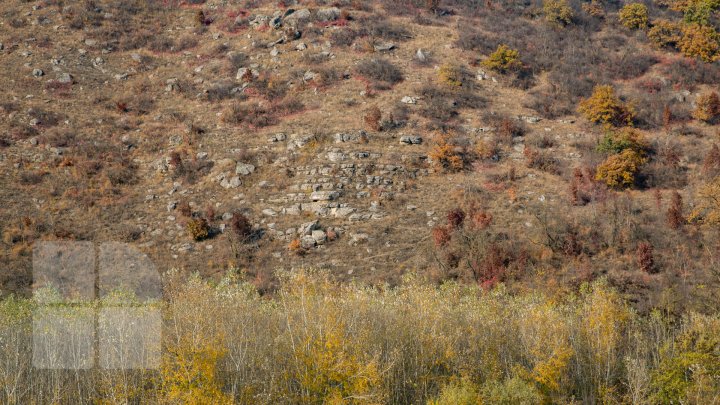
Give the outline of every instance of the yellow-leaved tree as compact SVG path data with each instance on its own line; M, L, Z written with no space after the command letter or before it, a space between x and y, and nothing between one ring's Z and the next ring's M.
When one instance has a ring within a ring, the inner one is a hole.
M589 121L602 124L607 127L618 127L631 125L635 116L635 112L631 105L625 103L616 95L613 87L609 85L599 85L594 88L592 95L588 98L581 101L578 107L578 111L584 115Z
M632 149L626 149L619 153L609 156L603 163L599 165L596 171L596 180L604 181L609 187L619 188L632 186L635 182L637 173L641 167L647 160L643 155Z

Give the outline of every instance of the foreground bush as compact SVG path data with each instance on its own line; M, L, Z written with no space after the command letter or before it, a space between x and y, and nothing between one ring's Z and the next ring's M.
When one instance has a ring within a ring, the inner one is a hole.
M166 275L165 297L161 305L164 323L162 365L159 370L37 370L31 367L33 302L9 298L0 301L0 403L247 403L258 404L381 403L406 404L519 403L710 403L720 392L718 380L720 316L691 314L681 318L667 318L657 313L645 317L632 312L617 292L600 280L563 297L534 293L510 294L501 286L487 292L477 286L450 283L437 288L409 276L400 287L376 289L332 282L323 274L301 271L285 277L275 297L261 298L252 286L229 277L214 285L194 277L184 281L172 272Z

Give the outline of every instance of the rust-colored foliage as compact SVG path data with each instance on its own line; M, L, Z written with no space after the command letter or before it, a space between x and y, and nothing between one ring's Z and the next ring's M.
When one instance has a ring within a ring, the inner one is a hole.
M449 226L453 229L458 229L462 227L466 216L465 212L461 208L457 208L450 210L447 214L447 219Z
M648 242L643 241L639 243L636 250L636 256L638 265L641 271L648 273L654 273L655 271L653 251L653 246Z
M372 131L376 131L376 132L381 130L381 123L382 115L380 109L376 106L374 106L368 110L364 116L364 120L366 124L368 129Z
M451 229L447 226L437 226L432 229L432 234L433 240L436 246L439 247L445 246L451 240L452 234Z
M720 97L717 92L714 91L699 95L696 102L696 107L692 114L694 118L705 122L712 123L720 114Z
M676 191L672 194L670 207L668 209L666 215L666 219L669 226L673 229L678 229L685 221L683 214L683 204L681 195Z

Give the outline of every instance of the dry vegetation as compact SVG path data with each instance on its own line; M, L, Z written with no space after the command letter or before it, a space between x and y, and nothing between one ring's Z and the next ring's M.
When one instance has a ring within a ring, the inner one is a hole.
M32 369L31 301L7 300L0 303L0 375L4 379L0 399L4 403L246 403L250 404L293 403L401 403L462 404L611 403L616 404L713 403L720 392L717 374L720 370L720 317L690 312L678 320L661 310L642 316L603 280L581 286L576 294L560 297L534 291L513 296L503 287L489 292L477 286L449 283L439 288L409 277L397 289L375 289L331 282L325 273L300 271L282 281L275 299L260 298L254 286L228 277L213 285L194 277L186 281L171 272L166 278L166 303L160 304L163 314L163 353L159 370L85 370L81 372Z
M632 308L631 329L648 339L659 338L632 322L657 322L650 314L661 310L669 331L633 364L631 346L615 353L612 381L602 380L582 363L591 346L558 351L557 358L535 359L528 341L508 342L518 354L488 371L454 363L434 366L362 346L339 354L349 373L376 375L354 387L375 402L459 402L453 395L473 398L522 392L527 401L633 401L659 395L695 404L718 384L711 373L662 395L654 373L668 354L659 348L717 315L720 294L720 126L720 4L714 0L440 0L308 1L230 0L82 0L0 1L0 59L4 77L0 119L0 296L31 296L33 246L44 239L128 243L149 255L162 271L172 268L217 281L231 269L274 303L281 302L282 278L302 267L321 267L340 281L402 289L406 271L433 284L458 283L491 291L499 285L511 305L577 294L581 286L601 279ZM309 402L328 402L349 392L302 386L304 377L265 369L255 377L245 369L235 377L223 375L212 395L271 403L282 397ZM572 336L582 335L578 323L584 297L543 314ZM336 327L360 345L379 328L338 317ZM535 368L562 365L554 383L538 380ZM413 367L414 388L387 370L393 367ZM465 342L434 348L460 360ZM208 358L224 359L230 349L218 346ZM446 294L424 285L417 293ZM548 294L542 299L526 292L540 288ZM268 388L265 377L284 382ZM622 338L643 346L632 333ZM462 330L458 318L445 325ZM478 353L466 358L482 363Z

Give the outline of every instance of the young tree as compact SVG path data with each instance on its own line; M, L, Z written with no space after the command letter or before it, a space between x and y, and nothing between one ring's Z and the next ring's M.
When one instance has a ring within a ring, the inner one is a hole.
M632 186L636 180L635 176L647 159L637 152L631 149L627 149L620 153L612 155L605 160L597 169L596 174L596 180L604 181L609 187L619 188Z
M581 101L578 107L578 111L584 115L589 121L602 124L607 127L618 127L631 125L635 115L634 109L622 101L616 94L612 86L608 85L599 85L594 88L593 93L590 97Z
M715 91L702 94L697 98L695 110L692 113L693 118L710 123L714 121L720 114L720 98Z
M482 62L482 65L490 69L503 73L518 70L522 67L522 63L519 59L519 51L512 49L505 45L500 45L486 60Z
M557 26L565 26L571 24L574 14L572 9L567 0L543 0L543 11L546 21Z
M619 12L619 20L626 28L633 29L644 29L648 27L649 20L647 7L643 4L639 3L631 3L624 6Z
M710 63L720 59L720 37L713 27L697 24L690 24L683 27L682 32L682 36L677 44L684 55L690 57L697 57L705 62Z

